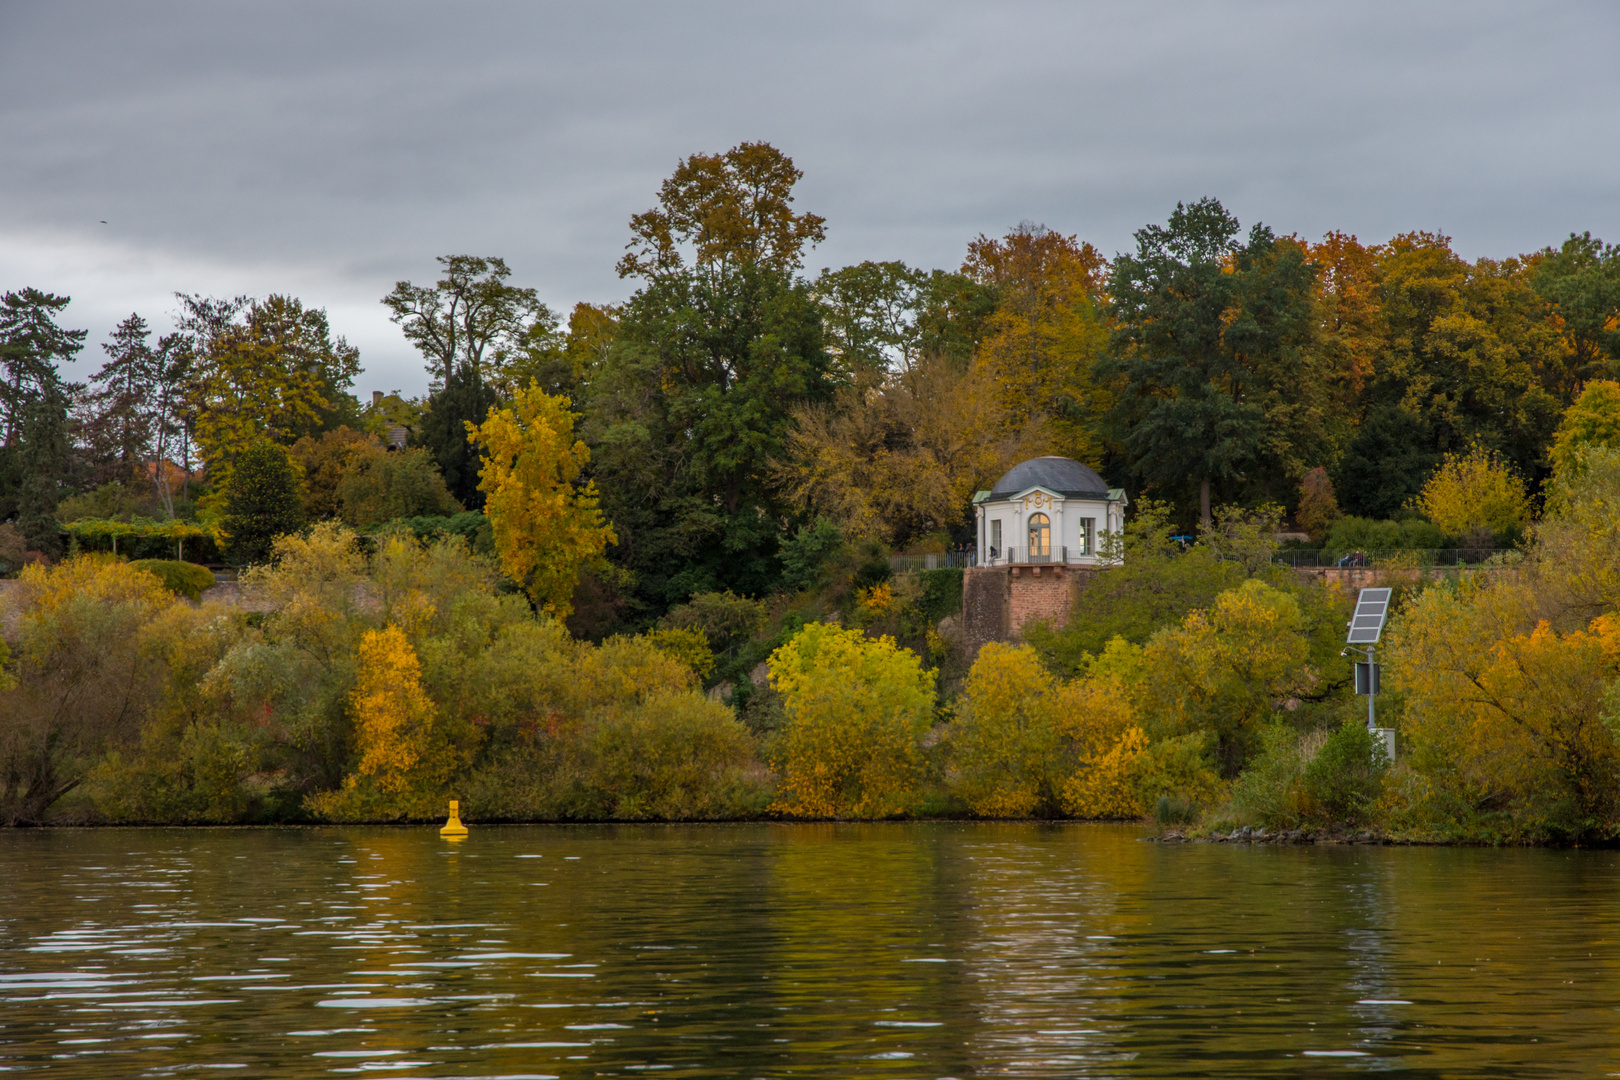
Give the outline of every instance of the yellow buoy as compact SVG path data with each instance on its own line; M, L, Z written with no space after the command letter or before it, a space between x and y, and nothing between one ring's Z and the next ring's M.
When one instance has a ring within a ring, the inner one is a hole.
M464 838L468 835L468 828L459 820L459 802L452 799L449 803L449 814L447 824L439 830L442 838L457 840Z

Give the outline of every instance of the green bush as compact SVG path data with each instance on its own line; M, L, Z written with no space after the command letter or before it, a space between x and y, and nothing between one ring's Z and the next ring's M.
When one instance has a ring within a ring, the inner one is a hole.
M159 578L171 592L195 601L200 600L201 593L216 584L213 573L204 567L188 562L163 559L139 559L129 563L133 568L143 570Z
M1233 784L1230 810L1240 824L1257 824L1274 829L1295 829L1305 823L1306 817L1302 780L1307 757L1313 748L1308 742L1305 746L1293 730L1275 723L1262 732L1260 751Z
M1390 765L1381 743L1356 719L1330 733L1314 732L1301 736L1285 726L1275 725L1264 732L1261 752L1233 785L1231 809L1241 823L1253 823L1276 829L1366 825L1382 789L1383 776Z
M925 570L920 573L921 595L916 606L931 625L946 617L960 615L962 607L963 571L960 567Z
M1420 517L1401 521L1379 521L1352 516L1342 518L1334 524L1327 537L1325 548L1340 551L1432 550L1445 547L1445 538L1438 527Z
M1381 793L1383 777L1390 764L1382 740L1375 737L1360 721L1352 721L1330 735L1305 767L1302 779L1307 806L1313 818L1328 824L1361 825L1371 819L1373 807Z
M780 543L778 557L783 566L782 586L790 592L817 588L827 581L829 564L836 560L844 547L843 535L837 525L823 516L818 516L812 524L803 526Z

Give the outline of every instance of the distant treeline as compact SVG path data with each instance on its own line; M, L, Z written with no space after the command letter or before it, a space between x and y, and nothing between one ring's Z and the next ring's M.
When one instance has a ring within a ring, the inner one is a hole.
M1294 515L1313 469L1344 513L1374 521L1416 516L1411 501L1446 455L1482 450L1514 468L1535 494L1550 472L1549 446L1560 416L1590 379L1615 377L1620 356L1620 254L1585 233L1529 255L1464 261L1441 235L1415 231L1372 245L1336 232L1315 243L1238 222L1213 198L1182 205L1111 260L1081 239L1031 224L970 242L960 268L924 270L894 260L805 273L805 261L827 226L792 203L799 170L769 144L684 159L646 212L634 215L618 269L634 289L622 304L578 304L564 320L493 257L449 256L435 284L399 283L382 301L426 362L433 388L424 398L360 403L351 392L360 359L319 310L291 297L179 298L174 332L153 338L146 315L131 315L102 347L106 363L85 386L63 381L59 366L85 348L85 333L63 328L67 298L24 288L0 302L0 510L29 550L61 554L60 521L111 516L208 518L241 450L259 438L290 447L306 437L326 444L301 456L309 490L302 519L367 520L481 509L480 458L465 429L530 385L567 399L588 454L578 481L593 481L616 540L580 587L575 627L592 635L645 624L697 592L765 596L783 586L782 541L822 516L845 535L900 547L967 543L970 495L1016 461L1042 452L1076 456L1131 493L1167 501L1185 531L1213 505L1277 503ZM395 465L342 491L342 458L359 440L339 428L381 439L401 428L439 478ZM263 554L262 537L234 557Z
M0 575L13 576L0 659L0 818L9 821L271 821L420 819L459 796L474 817L563 819L936 814L1091 816L1324 828L1378 826L1409 836L1488 839L1611 838L1620 826L1614 717L1620 465L1620 252L1585 234L1531 255L1464 262L1441 236L1413 232L1373 246L1335 232L1316 244L1237 222L1212 198L1181 206L1110 261L1082 240L1030 224L972 242L956 271L883 262L805 273L826 223L792 204L798 169L769 144L686 158L631 227L618 268L634 290L622 304L577 304L564 322L495 257L447 256L433 285L400 281L382 301L429 368L426 397L353 396L359 354L296 297L178 297L174 332L155 337L139 313L120 324L86 386L60 376L87 336L64 328L67 298L25 288L0 299ZM1067 621L968 656L959 629L961 570L891 575L890 554L941 552L971 542L971 495L1038 453L1081 458L1132 496L1125 534L1105 538L1112 559ZM1386 717L1403 735L1399 761L1377 760L1340 653L1347 594L1307 583L1274 561L1280 543L1373 551L1377 574L1400 589L1388 650ZM234 563L257 598L251 610L209 602L210 576L184 560ZM1467 578L1433 576L1438 547L1486 565Z

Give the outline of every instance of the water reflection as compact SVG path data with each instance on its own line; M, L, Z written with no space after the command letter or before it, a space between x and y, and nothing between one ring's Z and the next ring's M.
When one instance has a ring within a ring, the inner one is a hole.
M446 845L429 829L15 831L0 835L0 1068L56 1076L164 1076L210 1070L280 1076L826 1076L830 1077L1312 1075L1374 1070L1433 1077L1599 1075L1611 1070L1615 1039L1616 855L1600 852L1151 845L1123 826L954 825L479 828L465 844Z

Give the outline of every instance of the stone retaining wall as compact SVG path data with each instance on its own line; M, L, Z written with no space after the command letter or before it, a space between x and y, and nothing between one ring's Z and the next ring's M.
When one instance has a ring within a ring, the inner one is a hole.
M1100 572L1097 568L1050 564L968 568L964 571L963 592L963 637L967 658L971 661L987 641L1016 641L1022 628L1031 622L1044 621L1056 626L1065 626L1079 592Z

